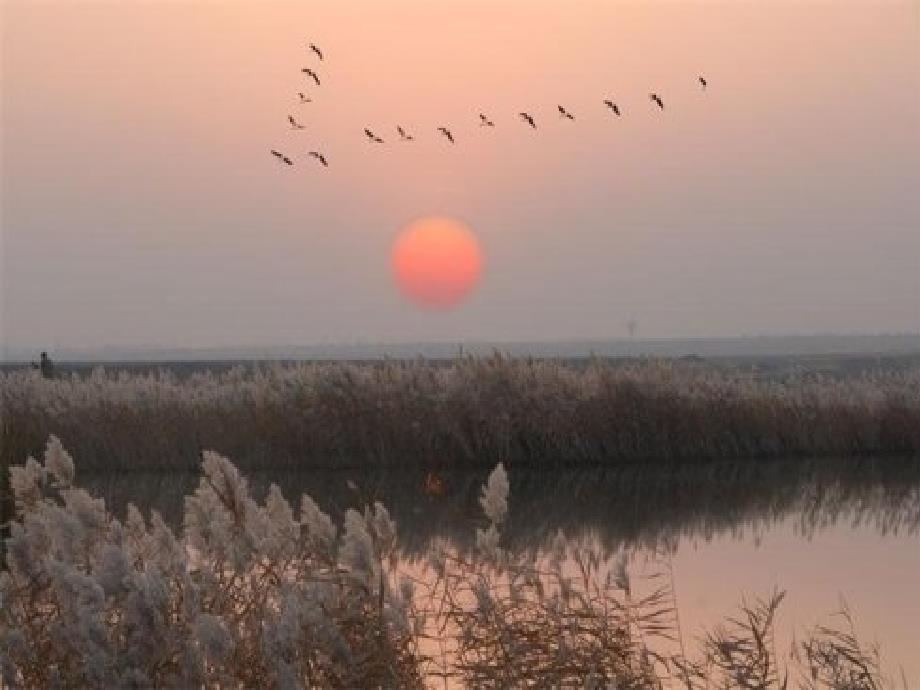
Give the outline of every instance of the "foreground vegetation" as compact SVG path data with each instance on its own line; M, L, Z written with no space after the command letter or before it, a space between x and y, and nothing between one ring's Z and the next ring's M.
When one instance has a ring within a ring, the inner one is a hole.
M749 373L714 369L704 364L651 361L617 367L599 360L579 369L556 362L496 357L460 359L447 366L413 362L301 364L219 374L201 373L180 380L166 370L145 375L112 374L99 370L88 376L44 380L29 370L0 374L0 404L4 421L0 446L6 465L39 451L49 434L55 434L79 456L84 470L195 470L202 448L214 448L247 469L416 464L429 469L481 466L482 458L500 458L517 468L571 467L639 461L660 466L703 460L751 460L774 458L920 454L920 368L835 379L809 376L764 381Z
M103 502L74 486L75 465L57 438L50 438L41 463L31 458L10 473L16 513L8 543L8 570L0 573L0 679L10 688L81 687L253 687L282 688L425 687L445 680L462 687L713 688L869 690L890 687L880 671L878 651L861 645L850 623L805 631L789 654L777 652L772 630L782 593L742 606L740 613L687 649L677 619L678 607L667 577L656 579L645 594L631 580L624 557L609 559L588 544L557 534L546 551L520 554L506 548L503 528L508 514L509 480L501 464L493 471L481 493L482 516L471 550L436 541L421 562L396 565L400 547L396 523L380 503L346 513L341 529L305 494L296 512L274 486L262 504L252 499L245 479L228 460L210 451L203 454L199 487L185 501L182 533L177 536L155 512L147 518L132 506L122 521L110 515Z

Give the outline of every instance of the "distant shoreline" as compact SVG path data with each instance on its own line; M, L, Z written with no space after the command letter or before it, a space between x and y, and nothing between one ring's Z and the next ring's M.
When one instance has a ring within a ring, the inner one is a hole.
M142 363L147 364L183 362L323 361L328 360L363 361L385 359L452 359L461 354L487 355L497 351L510 356L531 356L539 358L577 359L595 356L609 358L636 357L675 357L698 356L708 358L810 356L887 356L920 355L920 333L872 335L812 335L693 338L580 339L551 341L483 341L320 344L260 347L254 346L195 348L163 347L56 348L38 345L33 349L0 346L0 367L19 366L35 360L42 349L48 349L54 361L72 363Z
M703 356L697 354L678 356L640 355L608 355L536 356L510 355L508 359L560 364L574 370L582 370L597 362L616 368L652 362L684 364L704 364L715 371L743 371L759 378L779 380L798 375L821 376L840 379L872 373L920 370L920 351L904 353L857 353L801 355L790 354L770 355L725 355ZM421 361L435 368L447 369L457 362L459 354L441 357L397 356L346 359L334 358L288 359L142 360L93 360L55 361L55 370L58 376L86 378L99 368L109 373L122 372L133 376L166 372L179 379L202 373L221 375L235 369L248 373L264 369L280 367L341 364L365 367L379 367L387 363L409 363ZM0 362L0 376L31 368L30 362ZM480 358L484 355L465 351L463 356Z

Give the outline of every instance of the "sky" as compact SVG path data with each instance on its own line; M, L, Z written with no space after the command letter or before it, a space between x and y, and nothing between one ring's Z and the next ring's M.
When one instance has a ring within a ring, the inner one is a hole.
M107 346L211 347L366 342L587 339L625 336L632 317L643 337L700 337L750 334L920 332L920 2L617 2L552 0L331 0L327 2L4 2L2 6L2 229L0 239L0 346L82 349ZM482 248L481 281L453 308L430 309L407 300L394 278L390 255L402 227L425 215L455 218L469 227ZM417 137L412 143L396 141L397 123ZM387 141L377 146L363 138L367 126ZM269 154L280 149L296 162L286 167ZM314 68L323 82L318 88L299 70ZM329 168L306 156L310 149L324 152ZM539 127L533 131L516 115L531 112ZM619 103L620 119L602 104L607 97ZM493 119L495 128L478 127L479 111ZM558 117L558 103L577 116L573 122ZM455 146L437 133L439 125L451 128ZM659 93L667 107L660 112L647 96ZM305 124L303 132L289 129L288 114ZM306 48L312 41L325 52L322 62ZM300 105L299 90L314 100Z

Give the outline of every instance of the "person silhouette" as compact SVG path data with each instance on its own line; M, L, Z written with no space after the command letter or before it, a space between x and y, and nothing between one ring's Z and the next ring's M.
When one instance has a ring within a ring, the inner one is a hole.
M54 377L54 365L47 352L43 351L40 355L40 361L37 365L33 362L33 368L39 369L43 378L50 379Z

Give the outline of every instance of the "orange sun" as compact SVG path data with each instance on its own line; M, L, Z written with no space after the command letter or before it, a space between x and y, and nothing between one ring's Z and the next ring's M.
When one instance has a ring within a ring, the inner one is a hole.
M466 297L479 281L482 270L482 256L478 241L469 228L459 221L444 217L427 217L412 222L404 228L395 242L392 252L392 265L396 280L402 291L415 302L424 306L436 308L450 308L456 306Z

